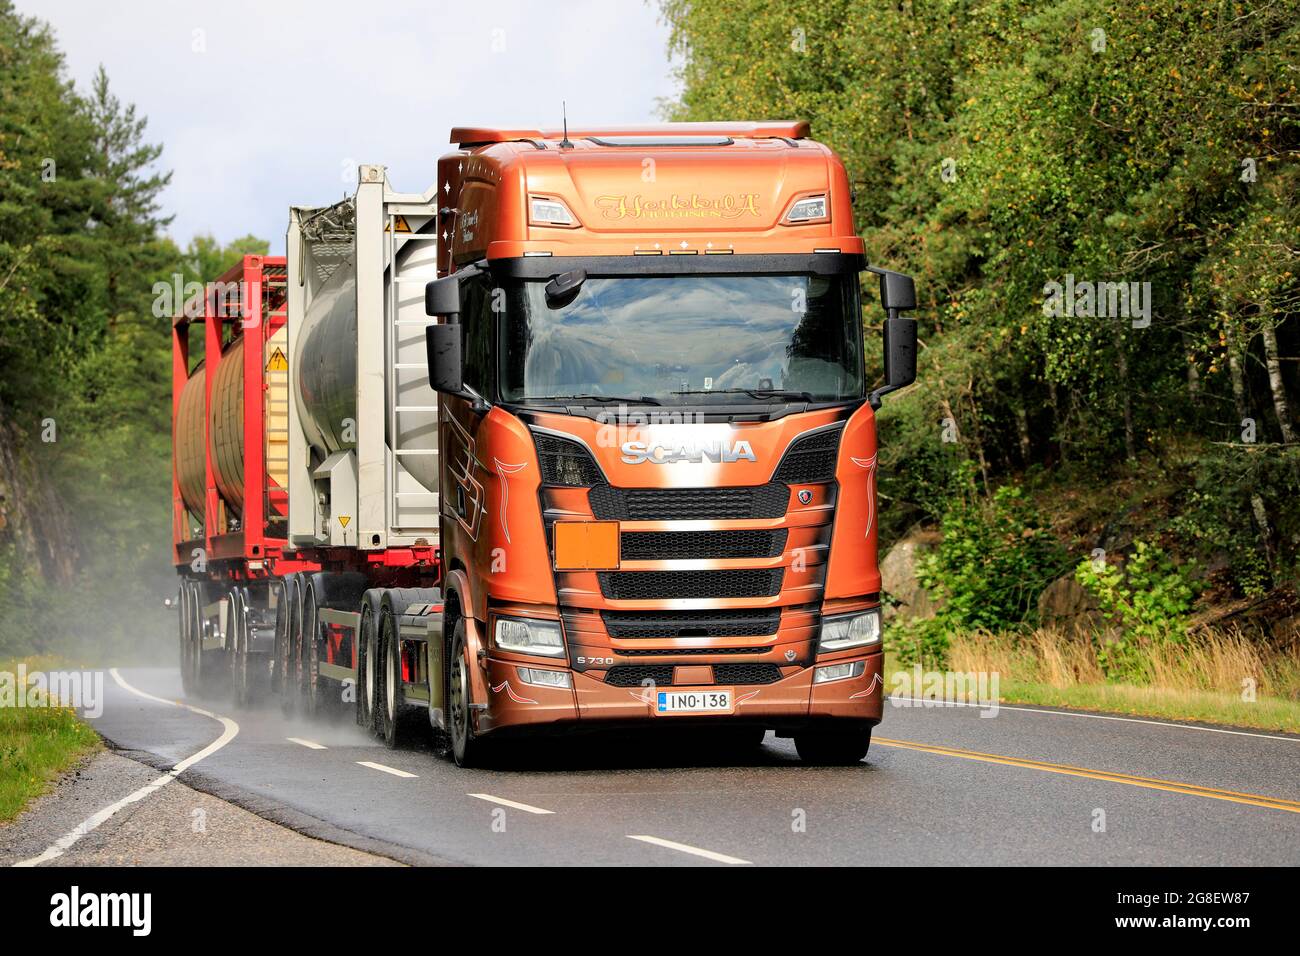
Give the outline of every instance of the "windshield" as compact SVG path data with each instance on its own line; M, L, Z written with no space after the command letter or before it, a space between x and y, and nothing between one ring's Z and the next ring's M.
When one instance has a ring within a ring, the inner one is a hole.
M517 281L507 287L507 307L503 318L500 376L502 399L513 402L569 398L644 401L665 404L699 404L787 399L819 402L862 397L861 328L856 275L733 275L587 278L573 300L554 309L547 304L543 281Z

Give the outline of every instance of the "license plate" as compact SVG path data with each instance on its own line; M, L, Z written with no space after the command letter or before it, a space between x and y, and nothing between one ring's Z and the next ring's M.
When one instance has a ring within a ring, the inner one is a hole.
M734 692L731 688L722 689L711 688L703 689L676 691L660 690L656 692L656 700L655 713L659 715L702 714L712 713L729 714L734 710Z

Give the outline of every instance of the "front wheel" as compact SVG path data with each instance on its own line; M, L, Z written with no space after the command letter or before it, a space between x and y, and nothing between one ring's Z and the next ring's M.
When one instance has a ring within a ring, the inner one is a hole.
M799 756L805 763L824 766L846 766L858 764L868 753L872 732L870 728L862 729L808 731L794 735L794 743Z
M447 696L452 755L457 766L464 768L477 766L482 763L484 744L474 734L472 719L472 686L466 655L465 623L463 618L458 618L453 631L448 672L448 692Z

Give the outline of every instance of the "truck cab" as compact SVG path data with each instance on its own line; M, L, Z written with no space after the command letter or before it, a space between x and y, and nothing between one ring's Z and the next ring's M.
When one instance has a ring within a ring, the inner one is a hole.
M452 130L454 150L438 162L438 276L425 290L430 385L439 393L440 517L447 644L445 713L455 758L470 764L490 739L533 732L624 726L726 727L755 742L768 730L792 737L805 760L834 763L861 760L882 712L882 659L877 530L875 409L882 394L914 378L915 323L901 314L915 306L910 278L868 266L853 222L850 185L842 162L800 122L668 124L634 129L521 130L469 127ZM865 375L861 273L882 273L887 382L872 394Z

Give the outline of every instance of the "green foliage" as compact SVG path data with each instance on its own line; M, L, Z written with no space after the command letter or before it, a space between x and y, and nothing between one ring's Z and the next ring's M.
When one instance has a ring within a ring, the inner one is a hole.
M176 587L170 554L171 320L153 315L154 283L214 279L245 251L266 253L267 244L250 236L224 247L209 237L199 237L183 252L161 234L168 221L159 211L159 196L171 176L156 169L162 148L148 141L144 119L115 96L102 69L85 92L63 78L62 58L48 29L0 0L0 652L137 650L174 632L175 619L161 608L161 599Z
M1186 476L1209 501L1182 496L1190 508L1231 514L1233 577L1242 590L1281 585L1294 562L1300 510L1280 441L1296 427L1300 340L1300 101L1294 67L1300 60L1300 0L1263 4L1169 0L935 0L889 4L850 0L788 4L772 0L663 0L674 51L682 57L683 94L666 112L682 121L788 116L810 119L814 135L838 151L857 190L856 218L871 260L916 274L920 342L917 385L887 399L880 415L882 532L887 539L922 519L939 520L961 490L952 480L957 461L974 462L984 494L1005 477L1040 468L1061 485L1121 477L1140 454L1159 458L1189 435L1202 444L1236 438L1242 416L1259 422L1259 449L1223 451L1251 476L1223 494ZM1045 285L1069 275L1081 281L1150 283L1150 326L1136 329L1128 319L1044 313ZM1272 331L1282 354L1270 381L1265 333ZM1264 529L1249 500L1254 492L1266 503L1270 528ZM879 311L866 306L868 343L878 336ZM1242 369L1240 400L1231 385L1230 356Z
M987 501L971 491L956 500L943 518L941 545L918 560L917 579L940 607L933 619L892 624L886 640L902 662L942 663L948 635L958 631L1001 631L1018 628L1030 619L1036 610L1038 596L1066 567L1065 552L1015 485L1003 485ZM970 486L974 478L970 465L960 468L958 480Z
M1085 561L1076 568L1075 578L1097 601L1104 616L1118 631L1118 635L1102 640L1098 650L1098 660L1109 679L1146 683L1151 676L1148 670L1149 651L1153 645L1185 642L1189 615L1198 590L1192 567L1180 567L1161 549L1139 541L1122 568L1113 563Z

